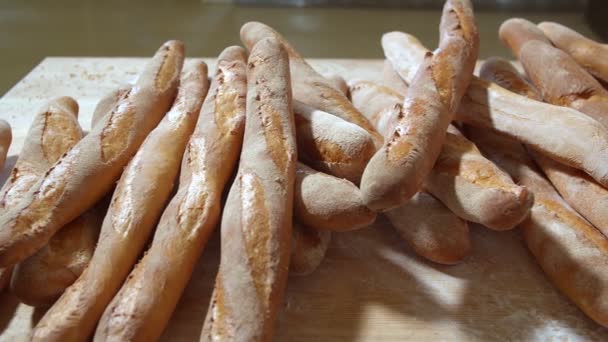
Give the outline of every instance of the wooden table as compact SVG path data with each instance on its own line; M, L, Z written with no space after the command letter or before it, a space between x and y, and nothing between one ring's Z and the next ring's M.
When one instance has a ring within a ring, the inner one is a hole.
M400 239L385 219L381 218L373 226L356 232L335 234L325 260L316 272L306 277L290 277L283 310L278 324L277 341L356 341L450 340L608 340L608 331L589 320L550 284L523 244L519 231L497 233L472 224L473 253L464 263L454 266L436 265L417 257ZM0 100L0 116L12 125L14 138L8 162L2 175L3 182L21 147L24 136L37 109L47 100L55 96L66 95L74 97L80 103L80 120L84 128L88 128L95 103L104 94L120 84L134 80L146 60L138 58L46 58ZM219 235L215 233L202 257L163 337L167 341L197 341L207 308L219 259ZM43 312L21 304L11 295L6 292L0 296L0 341L24 341ZM377 79L382 65L380 60L311 60L311 64L323 73L334 72L348 79ZM214 71L214 60L204 59Z

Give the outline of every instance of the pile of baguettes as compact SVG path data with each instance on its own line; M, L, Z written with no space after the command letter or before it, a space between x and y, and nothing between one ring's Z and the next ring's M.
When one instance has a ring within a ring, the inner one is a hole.
M119 88L97 104L90 133L84 136L77 120L78 104L67 96L50 101L35 118L15 167L0 194L0 277L23 302L35 306L51 306L34 330L33 340L154 340L161 335L206 243L221 217L221 265L200 340L270 340L288 274L309 274L322 261L331 233L368 227L380 212L385 214L406 242L420 255L437 263L452 264L461 261L470 251L468 220L498 231L521 227L526 245L555 286L597 323L608 326L608 109L608 92L600 82L608 80L608 46L597 44L556 23L535 24L519 19L508 20L500 28L500 36L523 65L527 78L502 59L490 59L481 67L481 79L473 76L478 50L478 36L469 0L447 0L442 16L438 49L431 53L411 35L394 31L381 38L386 59L382 84L322 77L273 29L255 21L242 26L241 38L249 53L240 47L229 47L219 55L216 71L209 83L206 64L194 61L183 69L184 47L175 40L163 45L134 84ZM9 126L0 124L0 155L5 156L11 139ZM222 213L222 193L229 189ZM151 236L153 241L138 261Z

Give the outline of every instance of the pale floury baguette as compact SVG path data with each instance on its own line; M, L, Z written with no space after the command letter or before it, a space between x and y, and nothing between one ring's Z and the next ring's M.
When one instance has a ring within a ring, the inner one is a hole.
M419 190L440 153L447 128L450 123L471 78L477 58L479 39L473 16L472 4L467 0L448 0L444 7L440 27L440 39L438 49L433 53L427 53L414 78L410 85L400 114L391 134L387 135L384 144L370 160L362 176L361 188L366 205L375 210L386 210L403 204Z
M539 35L545 36L533 23L520 19L514 22L516 19L509 19L502 24L500 30L500 38L508 43L513 36L518 37L519 46L508 45L514 54L518 56L521 63L531 81L539 91L544 101L557 105L570 107L586 114L608 127L608 91L592 76L580 66L576 62L573 58L566 53L552 46L550 42L534 39L527 41L522 40L523 32L530 30L538 30Z
M298 151L298 155L300 160L316 169L340 178L344 178L358 185L363 172L369 160L375 152L375 144L371 135L359 126L322 111L313 108L299 101L294 101L294 111L295 115Z
M382 85L389 88L393 89L400 94L404 96L407 92L409 86L401 77L395 70L389 60L385 60L383 64L382 77ZM383 41L384 44L384 38Z
M248 62L247 112L243 148L240 159L239 170L226 201L221 224L221 260L209 308L201 336L201 341L270 341L273 336L275 322L281 305L286 284L291 250L293 192L297 157L288 54L278 39L268 38L259 41L251 50Z
M592 178L583 172L550 159L537 152L531 151L532 155L543 171L566 201L576 210L608 237L608 190L595 182ZM480 73L482 78L496 83L512 91L533 99L541 99L534 87L525 80L508 61L495 58L487 60L482 66Z
M507 90L493 83L474 77L471 82L456 114L455 119L477 127L490 128L526 144L533 149L559 162L584 171L605 187L608 187L608 130L600 123L576 110L532 100ZM410 70L417 67L421 62L420 60L403 58L396 62L389 57L394 54L384 52L394 66L398 64L400 68L394 67L407 83ZM403 45L384 45L384 48L412 49L411 53L404 53L400 56L418 56L427 50L418 44Z
M499 28L499 38L512 52L517 59L520 59L521 48L529 41L537 41L544 44L551 45L550 41L538 27L526 19L520 18L512 18L503 22Z
M512 229L525 218L532 204L533 196L528 190L513 183L509 176L484 157L473 143L464 137L454 126L450 125L438 158L423 184L423 188L441 201L452 211L465 220L479 223L491 229L500 230ZM351 97L354 105L365 114L381 133L391 132L391 128L398 119L401 96L386 88L370 82L357 82L351 89Z
M131 270L149 238L158 220L173 189L187 142L195 126L202 103L208 88L207 69L205 63L195 63L183 73L178 94L171 109L154 130L150 133L125 169L114 191L110 205L102 226L98 244L89 265L75 283L69 287L59 299L43 317L35 328L33 334L33 341L57 341L86 340L91 336L104 310Z
M229 47L220 54L209 92L200 112L197 125L183 155L179 186L176 196L172 198L160 219L151 245L144 256L135 267L120 290L104 311L95 333L95 341L151 341L158 340L170 318L201 254L220 217L222 193L237 163L242 143L245 120L245 106L247 86L246 75L247 55L242 47Z
M355 184L347 180L335 177L313 169L298 162L295 182L294 205L294 215L300 222L309 227L317 229L335 231L345 231L358 229L369 226L376 220L376 213L365 206L361 193Z
M608 239L571 208L559 195L535 166L523 147L512 140L496 135L488 130L468 127L466 134L481 148L483 152L504 169L519 183L531 189L535 194L535 202L529 217L521 223L525 243L545 273L556 287L588 316L601 325L608 326Z
M552 22L542 22L537 26L553 44L560 49L566 52L580 65L593 75L603 80L608 82L608 59L605 57L608 56L608 45L599 43L590 39L575 31L563 25Z
M250 49L259 41L265 38L272 37L280 41L288 52L289 56L292 79L293 96L295 100L305 103L313 107L323 111L337 116L345 120L355 124L363 128L378 141L381 141L380 137L363 115L356 110L345 95L341 92L337 90L323 77L314 70L287 41L280 34L270 27L262 23L256 22L248 22L241 27L240 35L243 43Z
M4 167L5 162L12 140L12 131L11 127L8 122L0 119L0 172Z
M104 124L100 124L55 163L51 168L23 197L18 204L0 216L0 267L12 265L21 261L45 245L58 229L73 220L96 203L113 187L127 164L150 131L154 128L166 112L174 98L179 81L179 75L184 58L183 43L171 40L162 46L148 65L130 92L119 102L111 113L107 115Z
M467 222L457 216L436 198L425 192L419 192L404 204L384 212L394 227L408 245L418 254L432 261L445 264L453 264L462 260L470 252L470 240ZM353 104L365 114L380 133L391 132L391 128L401 109L402 97L391 89L386 87L378 86L371 82L365 82L361 81L354 84L351 89Z
M16 205L21 198L58 159L83 137L83 133L78 123L78 104L70 97L60 97L50 101L41 108L35 117L28 131L21 151L8 179L0 191L0 213ZM12 267L0 268L0 291L8 285L12 272ZM10 130L8 135L4 134L4 141L10 143Z
M327 80L328 84L341 93L345 96L348 97L348 85L344 79L340 75L331 73L322 76Z
M289 275L301 276L308 275L314 272L319 266L324 258L331 240L331 231L312 228L294 221L292 235L292 246L289 269Z

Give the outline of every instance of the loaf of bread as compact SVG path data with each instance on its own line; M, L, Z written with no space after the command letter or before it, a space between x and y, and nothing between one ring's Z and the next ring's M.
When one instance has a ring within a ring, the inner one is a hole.
M590 39L575 31L563 25L552 22L542 22L537 26L555 46L569 54L576 62L596 77L608 82L608 60L605 59L608 55L608 45L599 43Z
M298 153L299 159L316 169L340 178L344 178L358 185L363 172L369 160L375 152L375 144L371 135L360 127L328 113L313 108L299 101L294 101L293 107L296 122Z
M80 141L66 154L59 159L51 168L22 198L17 205L0 215L0 224L3 228L0 232L0 268L18 263L34 253L48 242L57 230L73 220L100 200L115 184L127 164L150 131L155 127L166 112L175 97L184 56L183 43L175 41L170 41L163 45L141 75L133 89L121 100L107 117L105 125L99 125Z
M538 30L542 36L542 32L533 23L520 19L517 25L507 21L501 27L500 33L503 40L509 42L511 36L516 36L521 46L509 46L514 54L518 55L521 63L531 81L539 91L543 99L547 102L557 105L570 107L586 114L608 127L608 91L592 76L579 66L573 58L566 53L552 46L549 42L535 39L525 42L521 37L528 28Z
M36 307L48 307L80 276L92 257L98 239L99 233L108 205L108 199L102 201L62 228L52 237L48 244L34 254L15 266L11 281L11 290L20 301L28 305Z
M520 60L520 52L522 48L527 42L535 40L545 44L550 45L551 43L541 30L534 24L527 20L520 18L511 18L502 23L499 29L499 38L511 51L516 58Z
M331 231L323 230L308 227L295 221L293 223L291 256L290 258L289 271L290 275L303 276L313 273L321 263L324 258L331 239Z
M368 226L374 222L377 214L365 206L359 189L354 184L347 180L338 178L315 170L298 162L296 174L294 202L294 215L302 224L316 229L336 231L345 231L359 229Z
M94 110L91 121L91 130L109 113L114 109L116 105L122 98L126 96L131 89L131 85L124 84L106 94L97 104Z
M43 317L35 328L33 334L33 341L46 341L87 340L93 332L98 321L107 305L120 287L140 255L158 220L174 187L185 147L194 128L208 85L206 64L194 63L183 74L178 93L171 109L154 130L150 133L123 172L113 194L110 205L102 226L98 243L89 265L75 283L69 287L66 291ZM179 47L180 53L171 58L183 59L183 52ZM169 52L182 45L174 45ZM152 65L158 63L153 60Z
M530 215L521 225L525 243L547 276L559 290L592 319L603 326L608 326L608 256L608 239L572 209L557 193L551 185L541 174L520 144L482 129L473 128L466 131L467 135L481 148L483 152L504 169L519 183L531 189L535 194L535 202Z
M441 150L447 128L450 123L471 78L477 58L479 38L474 21L472 5L468 0L448 0L445 4L440 26L440 40L438 49L433 53L427 53L423 62L419 67L407 93L398 121L383 145L370 160L363 174L361 188L365 203L374 210L386 210L403 204L419 190L424 180L431 170Z
M434 262L442 264L455 264L461 262L470 252L471 246L467 222L456 215L438 200L428 193L424 192L419 192L403 205L385 212L385 214L398 233L409 246L419 255Z
M401 78L406 84L410 85L413 80L418 68L422 63L428 50L415 36L402 32L394 31L383 34L381 41L382 48L388 63L392 68ZM392 89L399 90L393 86Z
M608 190L597 183L590 177L583 172L550 159L537 152L531 151L534 158L545 174L550 180L563 198L577 211L608 237ZM536 91L515 69L508 61L497 59L490 59L483 64L480 75L485 79L496 83L513 92L535 99L541 99Z
M475 145L463 136L456 127L450 125L436 162L423 184L424 189L440 200L454 213L465 220L475 222L496 230L512 229L525 218L532 204L533 195L524 188L513 183L510 177L488 160L484 158ZM368 116L379 132L390 132L394 122L398 120L399 110L395 110L403 102L399 95L390 90L370 82L358 82L351 88L351 96L353 103L364 115Z
M526 144L531 148L559 162L584 171L604 187L608 187L608 156L605 152L608 148L608 130L598 122L573 109L553 105L530 99L507 90L495 84L473 77L457 111L455 119L480 128L490 128ZM402 58L399 62L401 67L398 71L402 77L409 74L408 69L416 68L419 60ZM400 49L410 49L420 52L421 47L417 45L401 45ZM403 53L402 56L417 55L418 53ZM390 61L395 66L395 61ZM412 81L405 78L406 82Z
M78 123L78 104L70 97L60 97L50 101L43 106L36 115L26 135L22 149L8 179L0 191L0 213L15 206L21 198L52 165L67 151L82 138L83 133ZM12 273L12 267L0 268L0 291L8 284ZM10 127L7 135L0 128L0 141L4 137L10 144Z
M160 219L151 245L144 256L135 267L120 290L106 308L95 333L95 340L138 341L153 341L159 339L176 306L208 239L219 221L221 210L221 198L224 188L237 164L243 137L247 86L246 82L246 51L239 47L229 47L220 54L210 88L201 110L195 130L186 148L182 161L182 166L177 194L172 198Z
M242 26L240 33L241 39L245 46L250 49L260 40L266 38L271 37L280 41L287 51L289 55L290 69L292 81L293 97L296 100L302 102L322 111L335 115L343 119L359 126L366 130L377 141L381 141L380 137L363 115L356 110L345 95L330 85L328 81L315 71L285 39L280 34L270 27L258 22L248 22Z
M4 167L5 162L12 140L12 131L11 127L8 122L0 119L0 172Z
M201 341L268 341L272 339L276 319L282 302L288 273L292 234L292 213L297 156L288 54L280 41L274 38L267 38L259 41L250 51L247 73L248 88L247 95L247 113L243 145L237 176L231 188L224 208L221 226L221 260L208 312L201 335Z
M382 85L388 88L394 89L395 91L404 96L407 92L409 86L401 77L395 70L389 60L385 60L383 64L382 77Z
M322 76L327 80L328 84L341 93L345 96L348 97L348 86L345 80L340 75L332 73L328 74Z

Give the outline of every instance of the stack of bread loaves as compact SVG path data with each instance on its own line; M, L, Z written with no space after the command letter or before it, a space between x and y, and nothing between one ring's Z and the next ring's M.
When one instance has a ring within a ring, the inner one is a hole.
M608 92L595 77L608 82L608 65L598 56L608 49L556 23L534 24L521 19L510 19L500 28L500 37L521 62L527 78L506 61L494 57L483 64L479 78L473 75L480 43L470 0L447 0L442 13L438 48L429 52L414 36L400 32L386 33L381 42L386 57L381 83L321 76L277 31L257 21L244 24L239 35L246 49L234 45L222 51L210 79L205 62L185 62L184 44L170 40L157 51L134 84L121 86L98 102L90 132L85 136L78 123L78 104L67 96L50 100L35 118L9 179L0 192L0 290L8 286L23 303L50 308L34 328L33 341L148 341L160 338L216 225L221 229L221 261L200 339L206 341L270 341L282 303L288 275L309 275L321 264L333 234L364 228L384 214L408 246L425 259L442 264L461 263L470 252L469 221L499 232L521 226L525 243L553 284L594 321L608 327L608 162ZM0 164L4 163L11 138L10 126L0 121Z

